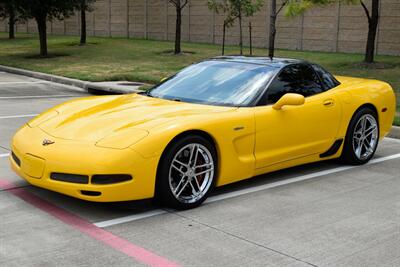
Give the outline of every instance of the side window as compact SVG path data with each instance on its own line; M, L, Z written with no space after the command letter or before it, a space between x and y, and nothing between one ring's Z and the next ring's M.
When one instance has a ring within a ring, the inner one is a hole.
M333 88L339 85L340 84L335 78L335 77L328 72L323 68L320 66L316 64L312 64L312 66L317 73L319 75L326 90Z
M264 102L261 104L272 104L278 101L284 94L289 93L295 93L300 94L306 97L323 92L324 91L321 85L319 78L313 69L307 65L303 64L295 64L285 67L281 72L273 81L268 88L264 97L265 98L260 101Z

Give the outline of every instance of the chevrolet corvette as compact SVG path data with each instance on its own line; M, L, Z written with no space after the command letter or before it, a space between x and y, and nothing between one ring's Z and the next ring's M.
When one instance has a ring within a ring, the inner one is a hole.
M145 92L125 95L93 96L73 100L52 108L30 121L19 130L12 139L10 163L16 173L33 185L85 200L103 202L125 201L152 198L158 199L162 204L180 209L192 208L202 204L213 188L281 169L312 162L337 158L348 164L364 164L373 157L379 142L390 130L395 112L395 95L390 85L381 81L332 75L319 65L295 59L231 56L209 59L189 66Z

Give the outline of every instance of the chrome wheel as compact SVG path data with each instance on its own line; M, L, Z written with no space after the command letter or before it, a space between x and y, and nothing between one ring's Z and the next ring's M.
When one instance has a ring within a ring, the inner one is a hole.
M211 152L202 144L192 143L181 148L175 155L169 168L169 183L170 189L176 199L182 203L195 203L207 193L214 179L214 163Z
M366 115L361 116L355 126L352 141L353 146L353 150L356 156L360 160L364 160L369 158L375 151L378 140L378 126L375 117L369 114L364 114Z

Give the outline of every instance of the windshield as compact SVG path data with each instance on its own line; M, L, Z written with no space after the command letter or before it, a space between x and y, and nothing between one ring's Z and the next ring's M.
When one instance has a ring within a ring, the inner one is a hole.
M156 86L147 94L154 97L187 102L208 104L234 106L247 106L252 101L271 79L274 75L277 69L266 66L253 64L211 60L192 65L184 69L164 82Z

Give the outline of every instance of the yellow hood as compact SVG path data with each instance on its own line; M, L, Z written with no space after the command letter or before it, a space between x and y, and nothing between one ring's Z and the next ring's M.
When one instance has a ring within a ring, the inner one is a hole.
M234 110L236 108L230 107L224 107L194 104L159 99L136 94L127 95L94 97L90 97L74 100L56 107L55 115L38 123L38 127L50 135L64 139L95 142L109 135L115 135L128 129L134 129L146 131L150 131L152 128L181 120L193 120L193 116L206 116L211 113ZM36 120L33 120L30 125L34 124Z

